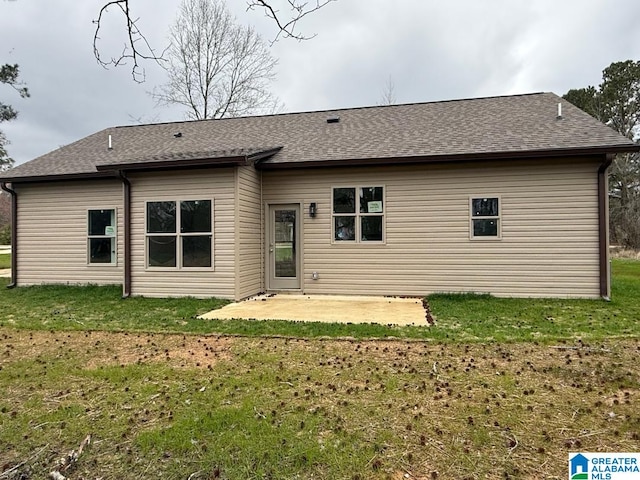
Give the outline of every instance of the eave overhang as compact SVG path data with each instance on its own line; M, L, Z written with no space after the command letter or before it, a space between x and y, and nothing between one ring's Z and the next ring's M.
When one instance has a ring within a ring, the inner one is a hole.
M221 154L215 151L212 155L196 156L176 159L159 156L144 160L96 165L96 172L67 173L44 175L32 175L14 176L6 175L0 178L0 181L8 183L25 183L99 179L117 177L120 172L133 172L138 171L187 169L196 168L216 168L248 165L252 165L264 159L268 159L280 151L283 147L279 146L262 149L247 149L242 151L246 153Z
M148 160L118 163L113 163L97 165L96 168L99 172L135 171L152 170L169 170L193 168L206 167L222 167L250 165L272 156L284 148L280 146L267 149L261 149L259 150L251 149L251 153L238 154L216 155L196 156L187 158L173 159L165 159L161 158Z
M341 167L412 164L431 163L447 163L504 160L531 159L561 157L577 157L600 156L610 154L640 152L640 145L621 144L611 146L579 148L566 148L537 150L515 151L471 153L448 155L433 155L390 157L341 159L333 160L264 162L256 163L256 168L264 170L271 170L301 168Z
M9 177L11 176L2 177L0 181L13 184L24 183L46 182L74 180L87 180L94 179L113 178L113 172L88 172L86 173L60 174L52 175L43 175L23 176Z

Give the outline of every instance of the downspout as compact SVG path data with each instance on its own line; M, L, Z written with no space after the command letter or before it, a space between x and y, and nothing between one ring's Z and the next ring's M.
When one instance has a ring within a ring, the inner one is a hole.
M261 276L261 291L265 293L267 284L266 275L266 214L266 210L263 199L263 174L262 170L257 170L260 177L260 229L261 251L261 260L260 264Z
M131 244L131 236L130 232L131 222L131 202L130 197L131 185L130 181L122 171L118 169L117 174L123 184L124 201L124 275L123 298L128 298L131 294L131 252L130 248Z
M11 281L7 286L7 288L15 288L17 285L17 257L18 253L17 232L17 209L18 205L17 200L17 195L15 191L7 186L6 182L2 182L0 186L1 189L10 194L11 198L11 249L12 253L11 258Z
M605 301L610 301L610 276L609 253L609 240L608 236L609 232L608 191L608 169L613 161L613 154L607 154L604 161L600 166L598 170L598 199L599 221L599 260L600 282L600 295Z

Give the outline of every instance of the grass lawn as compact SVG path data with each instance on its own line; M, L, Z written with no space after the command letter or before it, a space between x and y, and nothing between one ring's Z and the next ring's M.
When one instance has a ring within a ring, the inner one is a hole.
M291 339L77 331L34 331L0 326L0 469L16 468L14 478L45 478L63 456L76 449L90 433L92 442L66 474L67 478L275 479L443 479L566 478L568 451L636 452L640 441L638 339L552 345L529 343L436 343L379 340Z
M468 341L478 340L521 341L525 340L554 341L562 338L609 339L616 337L640 337L640 261L619 259L612 261L612 299L609 303L602 300L522 299L504 299L470 295L433 295L429 297L429 302L439 324L450 329L449 338Z
M599 300L521 299L504 299L473 295L433 294L427 299L438 324L428 329L422 326L396 327L374 325L303 323L284 321L256 321L234 320L200 321L196 316L227 303L221 300L130 298L122 301L120 287L98 287L40 286L8 290L1 288L10 280L0 279L0 325L32 329L43 329L169 332L208 334L214 333L253 336L270 335L300 337L409 338L446 342L498 341L502 342L525 341L554 342L563 339L597 340L618 337L640 337L640 300L640 262L633 260L615 260L613 264L613 289L611 302Z
M639 315L640 262L615 261L613 302L589 301L507 300L482 297L440 295L429 298L437 323L435 327L308 326L287 322L201 322L192 316L219 305L217 300L119 298L119 289L108 287L37 287L0 290L0 479L43 478L56 469L68 478L273 479L520 479L567 478L568 451L635 452L640 444ZM77 460L60 465L61 460L90 436ZM262 332L301 338L260 337ZM391 335L408 339L366 339ZM350 334L353 338L330 338Z
M0 254L0 269L6 269L11 268L11 254Z

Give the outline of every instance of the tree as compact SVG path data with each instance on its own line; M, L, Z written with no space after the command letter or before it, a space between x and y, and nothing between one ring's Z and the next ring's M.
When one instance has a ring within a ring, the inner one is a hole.
M4 191L0 191L0 229L11 223L11 200L8 194Z
M21 97L25 98L30 96L27 88L19 80L19 69L18 65L5 64L0 67L0 83L8 85L18 92ZM0 171L4 171L12 166L14 161L8 155L6 148L9 142L4 133L0 130ZM11 106L0 102L0 123L12 120L16 118L19 113Z
M570 90L562 97L613 128L626 137L637 142L640 136L640 62L628 60L621 62L614 62L603 70L603 80L598 89L592 86ZM610 216L612 241L630 248L640 249L640 156L636 153L617 155L610 170Z
M98 12L97 18L93 21L96 26L93 42L94 54L98 63L104 67L124 65L129 61L133 62L132 71L132 77L137 82L143 82L145 78L144 70L141 66L142 60L151 60L162 65L164 61L164 52L158 54L149 43L137 24L139 19L133 16L130 6L130 0L113 0L104 3ZM317 0L313 1L301 0L247 0L247 9L261 11L276 24L277 32L273 41L277 41L280 37L304 40L314 37L305 34L297 29L298 22L307 16L319 10L328 4L338 0ZM101 27L110 7L123 16L126 30L126 37L121 55L107 59L101 55L99 45ZM276 1L283 4L289 9L287 13L276 7Z
M563 97L564 99L577 106L587 113L599 120L606 123L606 119L604 117L604 113L602 109L601 100L599 92L594 86L588 86L590 87L569 90Z
M8 194L3 191L0 191L0 245L4 245L11 244L11 200Z
M640 62L628 61L613 63L603 71L603 81L600 86L600 90L605 118L612 127L629 139L635 140L638 136L640 125Z
M380 105L384 106L385 105L392 105L397 102L395 92L395 84L392 77L389 76L382 92Z
M272 58L267 47L253 28L237 25L224 3L219 0L183 0L176 20L170 31L171 43L166 53L168 82L154 91L153 95L160 104L178 104L187 108L187 117L194 119L206 119L238 116L261 112L272 112L278 102L267 88L275 75L274 71L277 61Z

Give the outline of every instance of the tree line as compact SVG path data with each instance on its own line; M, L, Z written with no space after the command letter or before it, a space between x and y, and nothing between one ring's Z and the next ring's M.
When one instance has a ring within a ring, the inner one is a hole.
M631 60L612 63L603 70L602 81L598 87L590 86L570 90L562 97L633 141L638 142L640 138L640 62ZM640 249L640 153L617 154L610 169L609 183L610 215L610 238L612 243L636 250Z

